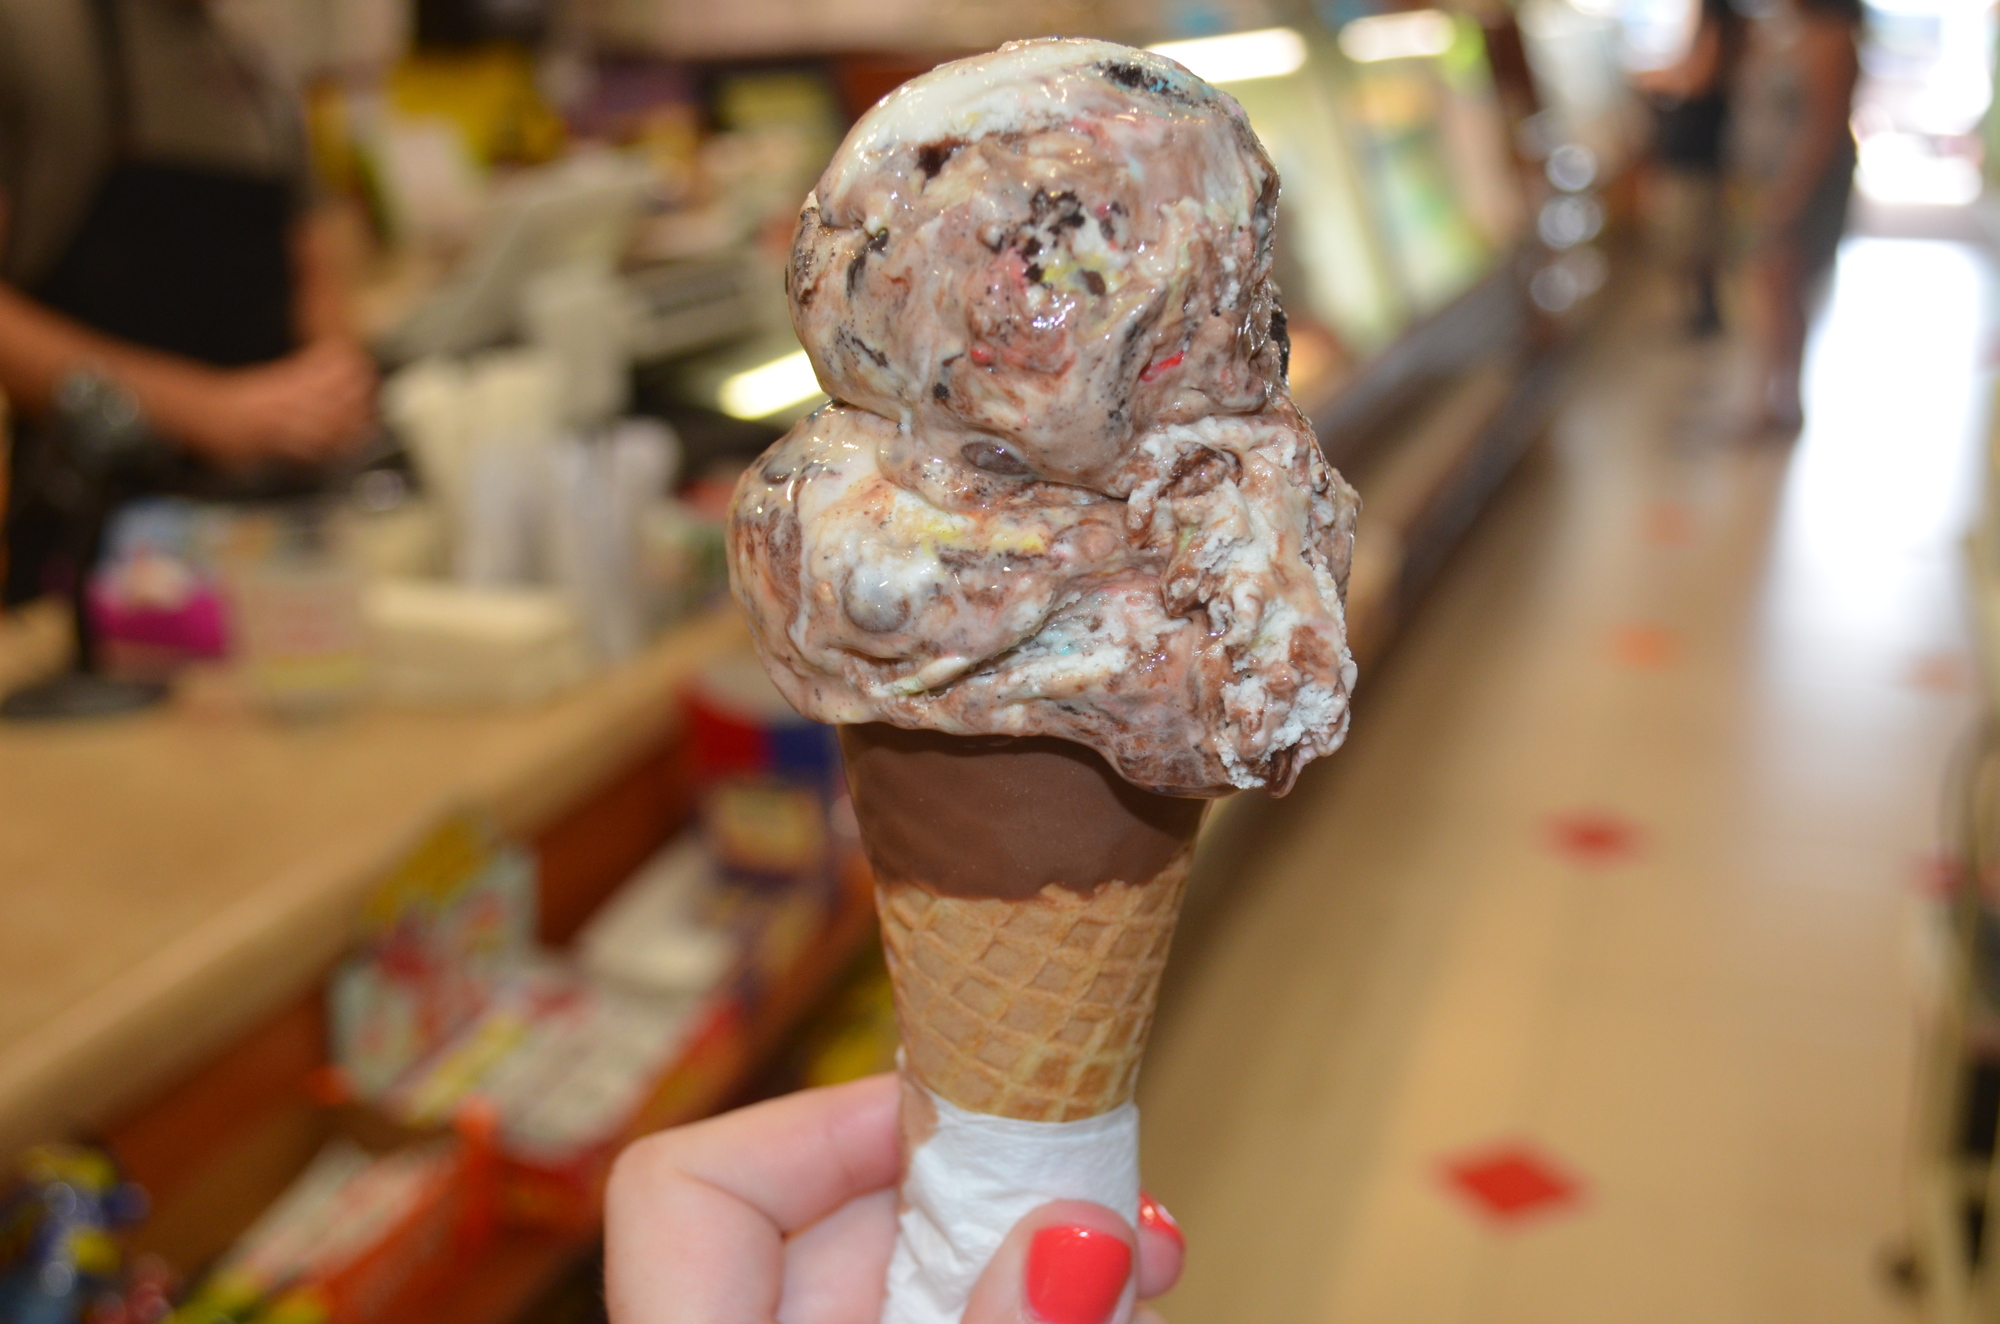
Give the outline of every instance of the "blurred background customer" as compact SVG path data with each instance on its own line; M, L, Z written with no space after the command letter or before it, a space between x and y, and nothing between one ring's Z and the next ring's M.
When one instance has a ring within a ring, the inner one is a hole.
M1688 323L1692 335L1712 335L1722 328L1718 287L1728 234L1725 189L1725 161L1731 114L1731 97L1746 39L1746 23L1729 0L1700 0L1695 30L1683 57L1670 67L1643 72L1636 80L1652 104L1655 120L1655 157L1663 215L1689 302Z
M1802 425L1801 371L1808 326L1808 306L1821 278L1831 269L1846 223L1857 153L1849 119L1860 74L1858 45L1863 19L1862 0L1787 0L1764 28L1776 49L1769 68L1783 83L1773 99L1785 120L1782 143L1759 204L1756 276L1762 299L1760 378L1761 426L1775 433L1795 434Z
M0 387L21 416L9 462L5 599L15 603L64 589L80 572L74 514L52 474L70 465L64 449L87 443L122 453L122 491L243 492L306 484L311 466L357 446L370 429L375 369L350 330L328 240L312 217L309 164L301 117L293 100L221 34L203 0L0 0Z

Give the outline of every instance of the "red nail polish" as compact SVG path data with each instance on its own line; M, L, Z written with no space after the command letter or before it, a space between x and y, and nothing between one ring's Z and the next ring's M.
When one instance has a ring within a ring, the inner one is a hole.
M1148 1194L1142 1191L1139 1208L1139 1221L1141 1228L1162 1232L1171 1237L1181 1251L1185 1254L1186 1242L1184 1234L1169 1212Z
M1026 1273L1026 1299L1033 1316L1045 1324L1105 1324L1117 1306L1131 1272L1132 1254L1128 1244L1110 1233L1079 1226L1043 1228L1031 1240Z

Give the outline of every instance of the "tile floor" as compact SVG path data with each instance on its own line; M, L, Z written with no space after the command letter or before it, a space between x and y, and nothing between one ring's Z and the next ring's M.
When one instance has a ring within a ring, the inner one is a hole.
M1179 942L1142 1091L1148 1182L1188 1227L1194 1255L1182 1287L1160 1305L1173 1324L1736 1324L1824 1324L1913 1318L1882 1276L1883 1252L1904 1233L1904 1158L1920 983L1944 769L1976 711L1955 564L1975 496L1995 295L1975 249L1936 241L1857 239L1846 245L1808 369L1810 427L1795 447L1742 443L1726 434L1732 351L1677 342L1659 303L1636 298L1614 315L1550 439L1495 502L1360 696L1352 741L1283 802L1247 807L1214 834Z

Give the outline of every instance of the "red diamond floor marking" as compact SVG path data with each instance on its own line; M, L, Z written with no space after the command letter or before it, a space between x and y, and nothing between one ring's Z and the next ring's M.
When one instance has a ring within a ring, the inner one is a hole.
M1552 816L1548 824L1552 848L1575 862L1588 865L1606 865L1628 861L1637 857L1643 843L1643 833L1639 826L1614 814L1598 811L1580 811Z
M1583 1184L1529 1144L1512 1142L1444 1162L1444 1176L1452 1188L1495 1222L1512 1225L1531 1217L1572 1210L1583 1198Z
M1647 540L1657 545L1670 546L1686 546L1694 540L1694 522L1692 513L1686 506L1673 502L1656 502L1646 508L1643 515L1643 526Z
M1670 667L1678 660L1679 644L1677 635L1665 627L1632 623L1613 632L1611 643L1612 656L1620 665L1637 670L1656 670Z
M1915 857L1912 862L1911 886L1921 895L1934 900L1945 901L1957 895L1965 879L1964 863L1952 852L1938 851Z
M1910 666L1905 675L1906 683L1914 688L1937 693L1958 693L1969 688L1973 679L1970 664L1962 655L1955 653L1938 653L1918 658Z

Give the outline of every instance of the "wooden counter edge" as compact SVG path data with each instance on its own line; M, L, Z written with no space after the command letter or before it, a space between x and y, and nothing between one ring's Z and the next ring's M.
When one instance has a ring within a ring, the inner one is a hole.
M302 862L137 964L117 980L75 1004L0 1054L0 1161L29 1144L87 1133L133 1107L323 978L350 940L352 919L361 899L384 871L444 813L467 807L486 810L508 834L526 837L658 739L678 718L675 699L682 685L707 661L746 642L748 632L732 608L695 619L664 637L640 658L592 682L579 696L579 720L565 725L534 765L469 770L465 786L430 803L412 805L400 822L353 838L337 853Z

